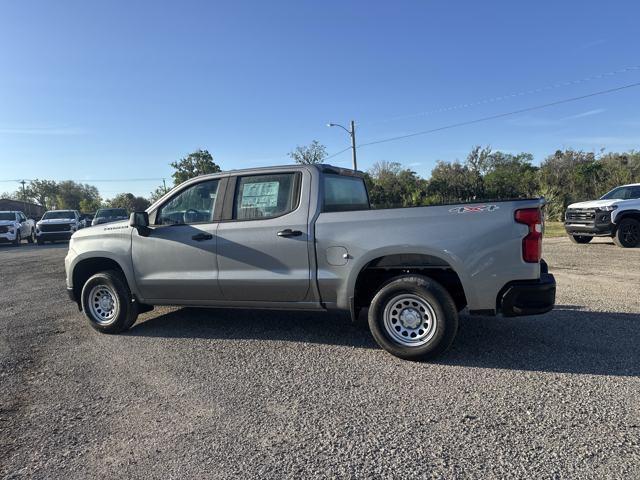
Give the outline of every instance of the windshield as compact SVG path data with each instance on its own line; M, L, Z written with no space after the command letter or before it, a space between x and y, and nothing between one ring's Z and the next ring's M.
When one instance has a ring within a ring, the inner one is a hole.
M640 199L640 185L638 186L629 186L619 187L609 192L601 197L602 200L608 200L617 199L621 200L634 199Z
M74 219L75 217L74 212L72 211L51 211L45 213L42 218L43 220L56 219Z
M98 218L123 217L127 217L128 215L125 209L101 209L96 213L95 217Z
M10 221L14 221L15 219L15 214L12 212L0 212L0 221L5 221L9 220Z

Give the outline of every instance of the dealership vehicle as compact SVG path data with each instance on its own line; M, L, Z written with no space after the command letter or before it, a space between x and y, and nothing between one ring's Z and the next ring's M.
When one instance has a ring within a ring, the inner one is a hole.
M612 237L614 242L620 247L629 248L640 246L640 184L630 184L617 187L604 195L598 200L575 203L568 206L565 216L565 228L571 240L581 244L589 243L596 236Z
M73 235L65 261L67 290L95 329L113 334L131 328L138 314L159 305L169 305L345 311L355 319L361 309L368 308L368 323L375 339L386 351L405 359L429 358L442 352L452 343L458 327L458 313L465 308L476 314L513 316L544 313L554 308L555 281L541 257L543 199L533 199L485 203L376 210L370 207L363 174L326 165L297 165L220 173L193 178L173 189L144 212L133 212L129 220L79 231Z
M0 243L11 243L16 246L20 246L22 239L26 239L29 243L33 243L35 239L35 225L33 220L26 217L22 211L0 211Z
M36 236L38 245L42 245L48 241L66 240L70 239L72 234L81 228L80 213L76 210L53 210L45 212L41 220L36 223Z
M108 208L104 209L99 209L92 220L91 225L96 225L118 221L125 220L129 218L127 210L122 208Z

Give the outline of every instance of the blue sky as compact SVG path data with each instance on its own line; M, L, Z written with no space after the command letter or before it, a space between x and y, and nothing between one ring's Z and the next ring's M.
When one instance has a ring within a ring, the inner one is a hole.
M198 148L207 148L224 169L288 163L287 152L316 138L333 153L349 145L345 131L327 128L325 123L357 120L359 143L440 127L640 81L640 55L640 38L637 33L639 2L553 1L522 2L434 1L259 1L253 2L175 1L3 1L0 12L0 179L41 178L85 180L151 178L155 180L95 183L106 199L123 190L146 195L166 177L170 183L170 162ZM365 169L380 160L399 161L426 177L437 159L462 159L475 143L512 152L529 151L538 162L558 148L625 150L640 149L640 87L532 112L369 147L359 150L359 167ZM349 151L330 160L334 164L350 166ZM0 182L0 191L15 190L16 183Z

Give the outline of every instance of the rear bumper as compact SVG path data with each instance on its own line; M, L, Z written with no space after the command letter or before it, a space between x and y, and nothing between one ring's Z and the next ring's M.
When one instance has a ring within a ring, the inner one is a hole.
M504 317L508 317L543 314L553 309L555 302L556 283L553 275L546 272L546 267L541 274L540 279L534 280L512 281L503 288L498 296L498 309Z

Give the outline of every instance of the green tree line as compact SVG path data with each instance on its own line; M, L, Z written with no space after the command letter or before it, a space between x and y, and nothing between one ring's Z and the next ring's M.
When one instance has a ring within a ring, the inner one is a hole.
M372 204L376 208L419 206L464 202L511 199L542 196L546 198L548 219L560 220L567 205L573 202L597 198L618 185L640 182L640 152L587 152L571 149L559 150L548 156L539 165L534 165L532 154L523 152L517 154L495 151L488 147L474 146L463 161L437 161L428 179L420 177L416 172L398 162L381 161L376 163L365 174ZM2 197L30 201L48 208L77 209L83 212L93 212L101 207L120 207L132 211L145 209L169 190L163 184L146 198L128 193L122 193L104 201L95 186L72 181L32 180L23 190L2 194ZM221 168L207 150L197 150L180 160L170 163L174 185L178 185L188 179L199 175L220 172ZM289 154L291 159L303 165L326 162L326 148L314 140L309 146L299 146Z
M381 161L377 163L365 173L372 204L375 208L384 208L433 205L449 203L513 199L543 196L547 201L547 217L553 220L561 220L565 209L570 203L597 198L619 185L640 182L640 152L634 151L624 152L594 153L571 149L559 150L548 156L538 166L533 164L533 155L525 152L516 154L494 151L489 147L474 146L464 161L437 161L429 179L421 178L417 173L398 162ZM298 147L288 155L298 163L322 163L326 157L326 151L315 142L306 147Z

